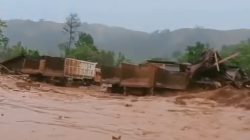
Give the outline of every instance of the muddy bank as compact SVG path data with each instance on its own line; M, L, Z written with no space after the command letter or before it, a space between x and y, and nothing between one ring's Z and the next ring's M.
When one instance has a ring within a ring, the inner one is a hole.
M222 106L226 106L241 107L245 109L250 110L250 90L246 89L237 89L231 86L227 86L219 89L208 91L204 91L196 93L192 93L180 95L177 97L176 98L176 103L179 104L186 104L185 100L186 101L192 99L198 98L203 99L210 100L214 101L218 103Z

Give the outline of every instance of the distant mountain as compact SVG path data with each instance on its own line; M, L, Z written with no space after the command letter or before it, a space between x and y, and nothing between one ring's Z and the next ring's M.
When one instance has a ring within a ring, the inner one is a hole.
M171 54L175 51L181 51L185 50L186 46L195 44L195 42L199 41L205 43L209 43L211 47L219 48L225 45L235 44L241 41L246 40L250 38L250 29L245 29L231 30L225 31L209 29L197 28L187 28L171 31L168 30L158 31L151 33L129 30L124 28L107 26L99 24L91 24L83 23L79 30L85 32L90 33L94 37L95 43L100 49L111 50L116 52L120 52L124 53L127 57L137 62L139 62L149 58L156 57L171 57ZM63 23L58 23L46 21L42 21L36 22L28 20L7 20L8 27L6 33L10 40L10 46L21 40L23 44L28 47L38 49L44 53L50 55L59 55L58 44L66 41L66 35L62 31Z

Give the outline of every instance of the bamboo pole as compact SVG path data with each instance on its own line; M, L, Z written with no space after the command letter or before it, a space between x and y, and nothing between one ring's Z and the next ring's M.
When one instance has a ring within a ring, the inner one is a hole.
M220 71L220 67L219 66L217 53L218 52L214 51L215 63L217 70L218 71Z
M237 57L240 53L238 52L236 53L235 53L225 58L220 60L218 63L219 64L223 63L233 58ZM216 66L216 63L213 65Z

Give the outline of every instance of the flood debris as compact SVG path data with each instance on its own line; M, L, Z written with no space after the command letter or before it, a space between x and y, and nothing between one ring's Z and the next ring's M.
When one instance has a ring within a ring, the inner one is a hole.
M121 136L112 136L112 140L121 140Z
M134 105L130 104L126 103L128 104L125 104L125 107L132 107Z
M235 53L223 59L216 50L210 49L201 55L200 60L195 64L171 62L172 61L166 61L148 60L144 63L136 65L124 63L119 67L109 67L105 66L97 67L97 63L68 58L52 57L48 56L36 57L36 58L20 56L1 62L0 69L9 74L29 74L31 81L41 81L63 86L75 86L79 87L84 86L88 86L92 84L101 85L102 91L123 93L125 95L129 94L144 95L154 95L155 91L162 90L186 90L197 87L207 89L221 88L227 85L232 85L237 88L250 87L249 79L242 69L236 66L231 66L226 64L227 61L234 58L239 55L239 53Z
M18 56L5 60L1 61L0 64L0 70L2 73L13 74L20 74L20 73L24 59L25 59L25 56L21 55L19 56Z
M13 74L28 74L32 80L41 81L47 82L59 85L84 85L99 84L101 81L101 69L96 67L98 63L92 62L79 60L70 58L52 57L49 56L33 57L18 56L11 59L6 60L1 62L0 69L2 73Z
M197 63L193 64L185 63L180 63L168 61L163 61L149 60L145 63L137 65L131 64L122 64L120 68L115 68L120 72L114 71L109 71L109 77L103 75L103 85L107 84L111 92L115 92L114 88L119 89L125 95L132 92L137 94L137 91L140 90L144 95L147 94L153 95L155 91L159 89L182 90L187 90L191 88L198 87L208 89L214 89L223 87L227 85L232 85L237 88L248 87L249 79L242 69L236 66L231 66L226 64L227 61L234 58L239 55L239 53L235 53L225 58L221 57L218 52L212 49L209 49L201 55L200 59Z
M240 67L227 65L225 62L235 57L240 54L239 53L235 53L227 57L222 59L219 55L217 51L211 49L209 50L208 50L202 54L200 62L197 63L190 66L189 70L190 74L190 78L193 84L194 85L210 87L217 88L230 84L238 88L239 88L246 85L243 84L250 80L249 79L245 73L239 68Z

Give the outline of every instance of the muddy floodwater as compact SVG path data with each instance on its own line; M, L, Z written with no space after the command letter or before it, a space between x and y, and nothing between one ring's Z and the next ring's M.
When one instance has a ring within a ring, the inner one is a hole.
M210 100L200 99L190 99L186 104L176 104L175 97L146 96L142 97L117 95L100 92L98 87L86 88L87 87L75 88L57 87L52 85L42 84L26 87L15 83L22 82L22 80L7 76L0 76L0 135L2 140L110 140L115 139L121 136L120 140L216 140L250 140L250 111L242 108L228 107L219 106L216 102Z

